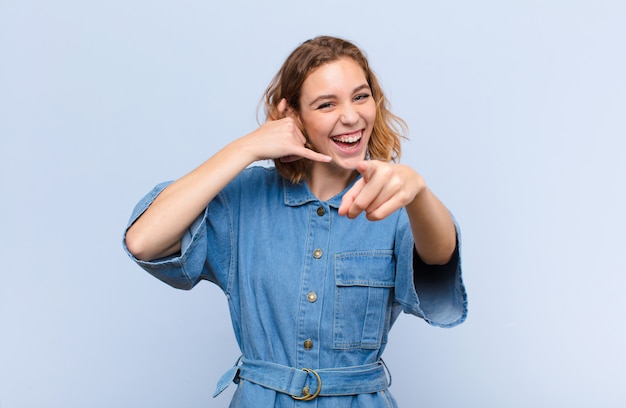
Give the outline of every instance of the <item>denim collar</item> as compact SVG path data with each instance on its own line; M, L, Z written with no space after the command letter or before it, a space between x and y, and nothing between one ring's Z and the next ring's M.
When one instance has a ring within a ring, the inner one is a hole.
M306 204L310 202L321 202L310 190L305 181L302 181L296 184L289 181L290 180L283 179L284 199L284 204L290 206L298 206ZM328 205L335 208L339 208L344 194L352 187L357 180L361 178L360 173L344 190L327 201Z

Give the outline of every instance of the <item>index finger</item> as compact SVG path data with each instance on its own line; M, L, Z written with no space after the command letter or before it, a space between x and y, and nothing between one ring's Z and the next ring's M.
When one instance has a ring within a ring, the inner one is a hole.
M338 210L339 215L346 216L346 215L350 218L355 218L361 211L357 213L349 214L351 208L356 198L360 193L364 187L365 181L362 177L345 193L342 199L341 204ZM352 215L352 217L349 216Z

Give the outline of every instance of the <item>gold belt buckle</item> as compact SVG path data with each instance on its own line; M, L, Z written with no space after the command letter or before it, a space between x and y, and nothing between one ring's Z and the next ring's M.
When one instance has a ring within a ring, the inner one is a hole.
M303 396L299 397L292 395L293 399L301 401L310 401L316 398L319 394L321 390L322 386L321 378L318 373L314 370L306 368L301 369L308 373L312 373L316 378L318 384L316 390L313 394L309 393L309 387L305 386L302 391Z

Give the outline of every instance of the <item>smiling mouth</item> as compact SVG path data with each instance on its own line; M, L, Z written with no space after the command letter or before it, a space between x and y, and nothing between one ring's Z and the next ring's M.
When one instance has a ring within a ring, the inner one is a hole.
M363 134L362 130L354 133L341 135L335 137L331 137L331 138L335 144L344 149L349 149L357 147L362 138Z

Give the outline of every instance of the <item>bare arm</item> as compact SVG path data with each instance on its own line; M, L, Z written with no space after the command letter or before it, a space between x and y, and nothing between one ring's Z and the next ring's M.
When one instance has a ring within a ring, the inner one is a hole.
M191 172L168 186L154 201L129 229L126 234L126 244L130 252L139 260L152 260L170 255L179 251L183 234L217 194L242 171L250 164L258 160L272 159L284 157L299 158L305 157L312 160L329 161L329 157L315 152L304 147L306 141L293 119L288 117L281 119L267 122L253 132L231 143ZM278 111L286 112L286 102L282 101Z
M445 264L450 260L454 252L456 245L456 235L455 226L449 211L431 191L425 185L423 190L415 197L413 201L406 206L417 251L424 262L428 264Z
M451 259L456 245L456 233L454 223L447 209L427 187L422 177L408 166L377 161L365 161L360 163L357 169L363 176L344 197L338 213L354 218L364 211L368 219L373 220L383 219L401 207L405 207L409 218L416 249L423 261L429 264L445 264Z

